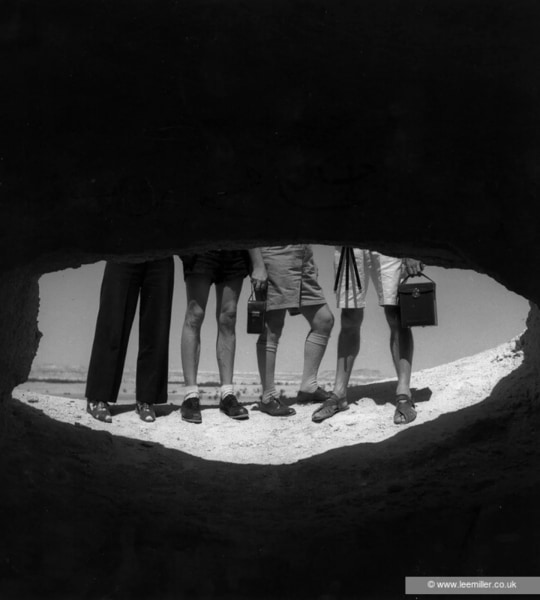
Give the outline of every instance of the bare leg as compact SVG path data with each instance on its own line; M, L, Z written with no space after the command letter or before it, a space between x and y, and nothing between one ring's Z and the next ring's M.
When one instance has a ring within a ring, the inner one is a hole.
M197 376L200 353L200 333L202 324L204 319L211 281L209 278L201 275L191 275L186 280L187 307L182 331L181 342L181 356L184 379L186 386L193 386L197 385Z
M235 332L238 301L242 287L242 278L216 284L216 317L218 325L218 332L216 344L216 353L220 377L220 381L221 385L232 385L233 379L236 342L236 334Z
M334 322L334 318L327 304L305 307L301 309L302 314L307 320L311 328L306 340L304 348L304 363L302 379L299 391L311 393L317 389L317 376L320 364L325 353L326 347Z
M355 361L360 349L360 331L364 316L364 308L341 309L341 328L338 339L337 362L334 386L334 394L339 398L346 398L348 385Z
M401 324L398 307L392 306L385 306L384 309L386 318L390 328L390 347L393 360L398 379L396 391L396 395L404 394L411 397L410 386L413 352L414 348L413 337L410 328L401 327Z
M259 335L256 345L256 351L258 371L259 373L261 385L263 392L266 379L266 343L267 339L266 328L265 326L265 331Z

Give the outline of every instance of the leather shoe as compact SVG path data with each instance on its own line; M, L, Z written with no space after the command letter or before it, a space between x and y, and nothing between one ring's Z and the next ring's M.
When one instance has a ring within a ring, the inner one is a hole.
M181 414L182 420L192 423L198 424L202 423L202 419L200 407L200 399L197 397L191 397L186 399L181 406Z
M259 410L271 416L291 416L297 413L296 411L285 403L281 398L272 397L272 398L269 402L265 402L261 401L259 404Z
M240 405L235 395L233 394L229 394L221 399L219 407L221 411L231 418L238 420L244 420L249 418L249 415L247 411L244 407Z
M136 411L142 421L147 422L154 422L156 419L156 415L153 407L151 404L144 402L136 402Z
M296 400L296 404L306 404L322 402L330 398L331 394L319 386L314 392L309 392L299 391Z
M109 404L107 402L103 401L96 402L88 400L87 403L87 411L91 416L97 420L108 423L112 423L112 417Z

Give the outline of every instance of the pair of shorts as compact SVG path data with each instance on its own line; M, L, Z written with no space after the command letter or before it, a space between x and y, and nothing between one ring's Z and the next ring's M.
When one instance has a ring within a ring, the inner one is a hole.
M355 248L354 255L358 269L361 290L358 286L354 266L350 264L349 271L349 290L346 289L346 270L345 259L343 262L341 274L336 293L337 308L364 308L366 304L366 297L370 275L376 288L380 306L395 306L398 302L398 286L402 277L402 259L389 257L374 251ZM336 247L334 257L335 274L337 274L341 252L341 247Z
M266 310L289 309L290 314L297 314L302 307L326 304L323 291L317 280L318 272L314 261L312 247L306 244L280 246L262 247L261 252L268 276L268 282Z
M243 279L249 274L250 266L250 261L248 252L244 250L211 250L206 252L181 256L184 272L185 281L189 276L196 275L208 277L212 283L217 284L238 279Z

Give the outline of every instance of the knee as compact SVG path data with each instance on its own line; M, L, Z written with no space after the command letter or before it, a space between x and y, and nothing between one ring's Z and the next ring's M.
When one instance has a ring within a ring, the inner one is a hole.
M205 316L205 311L198 303L190 302L187 308L185 318L185 325L193 329L200 330Z
M399 308L396 306L386 306L384 310L387 322L391 330L395 332L402 330L401 320L400 315Z
M268 327L265 336L265 341L269 342L272 344L277 344L281 337L283 329L283 325L277 325L273 327Z
M319 313L313 325L313 330L320 334L324 335L329 336L333 328L334 324L334 316L330 310L327 309Z
M236 326L237 313L236 310L224 310L219 313L218 318L218 325L221 330L230 331L234 331Z
M269 311L266 315L266 332L262 335L265 335L267 340L271 342L277 343L281 337L285 321L284 312L278 311Z
M361 325L363 321L363 317L364 313L363 309L342 309L341 314L341 329L345 334L352 335L356 333L359 333Z

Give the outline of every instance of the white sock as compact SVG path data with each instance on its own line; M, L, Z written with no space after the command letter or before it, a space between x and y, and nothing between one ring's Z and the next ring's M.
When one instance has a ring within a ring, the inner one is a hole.
M198 385L194 385L192 386L185 386L185 393L184 398L185 400L189 398L199 398L200 395Z
M234 395L234 387L231 383L231 385L222 385L220 389L221 399L222 399L228 395Z
M275 386L275 365L278 342L266 341L265 352L266 365L265 374L266 381L263 381L263 397L262 399L263 403L268 403L272 398L278 396ZM267 390L264 390L265 383L269 386Z

